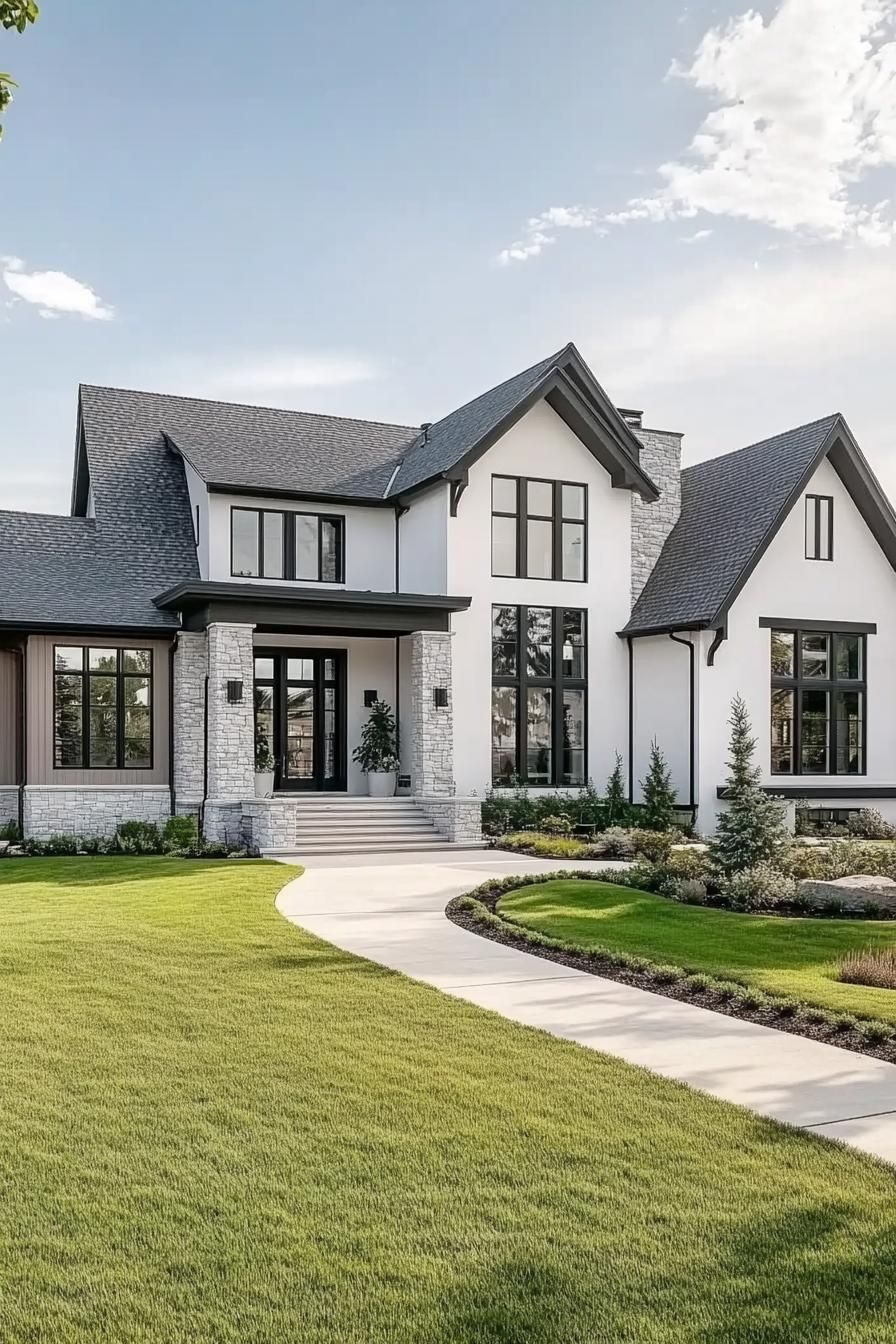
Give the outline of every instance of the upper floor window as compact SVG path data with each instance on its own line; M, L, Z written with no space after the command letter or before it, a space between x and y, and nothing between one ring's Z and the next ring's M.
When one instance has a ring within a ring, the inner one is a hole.
M231 574L238 577L255 577L340 583L344 582L344 517L338 516L235 507L231 511Z
M150 769L152 764L152 649L67 646L56 645L54 649L54 768L87 768Z
M813 560L824 560L829 561L833 559L833 497L809 494L805 498L805 558Z
M865 774L866 642L864 634L775 629L771 630L771 774L836 775Z
M493 576L557 579L584 581L586 574L586 522L587 488L584 484L503 476L492 476L492 572Z

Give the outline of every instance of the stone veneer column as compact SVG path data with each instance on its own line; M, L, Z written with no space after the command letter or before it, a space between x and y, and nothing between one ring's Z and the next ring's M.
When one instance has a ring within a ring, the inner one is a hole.
M451 796L455 790L453 766L453 709L451 637L450 633L421 631L410 634L410 707L413 730L410 769L412 794ZM447 690L448 702L447 707L437 707L434 702L434 690L443 687Z
M660 498L654 503L646 503L636 493L632 492L631 583L631 600L634 605L655 566L666 540L679 517L681 509L681 433L632 427L641 444L640 465L660 490Z
M253 698L254 676L253 647L253 624L211 623L208 628L208 798L217 802L254 798L254 721ZM243 685L242 700L233 703L227 702L227 680L240 680Z
M204 690L208 663L207 634L180 631L178 635L174 659L173 720L173 745L174 757L172 765L176 807L178 811L192 811L202 803L204 784Z

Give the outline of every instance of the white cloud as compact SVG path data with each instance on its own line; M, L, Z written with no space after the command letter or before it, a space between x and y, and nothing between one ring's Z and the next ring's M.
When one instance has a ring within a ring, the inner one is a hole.
M517 240L498 254L499 264L505 265L515 261L524 261L539 255L545 247L556 241L556 231L563 229L580 230L590 230L601 234L607 231L600 224L600 215L597 211L575 206L570 207L554 206L531 218L527 222L523 237Z
M7 288L20 300L37 307L41 318L54 318L65 314L76 315L86 319L109 320L115 315L113 309L102 301L92 288L61 271L29 271L21 259L13 256L0 257L0 274Z
M703 241L711 236L714 230L710 229L700 229L689 235L682 237L680 241L686 244L694 244Z
M310 390L338 392L353 385L367 383L381 377L381 367L368 357L355 352L319 351L281 349L196 355L181 355L164 360L151 369L143 368L128 375L140 385L186 395L214 397L249 401L270 401L289 404L294 396Z
M576 212L593 222L614 225L696 218L700 213L745 220L806 238L887 246L896 229L889 200L864 199L859 188L872 170L896 167L896 0L782 0L768 22L753 9L704 34L689 64L674 63L669 75L686 81L714 102L683 155L659 166L660 187L605 215L576 206ZM547 213L536 218L544 235L539 252L561 224L553 224ZM502 260L525 259L514 251L524 243L504 250Z

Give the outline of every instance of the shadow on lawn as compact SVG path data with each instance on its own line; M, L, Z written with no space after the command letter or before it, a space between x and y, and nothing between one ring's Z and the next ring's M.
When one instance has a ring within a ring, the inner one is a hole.
M826 1202L797 1207L737 1224L731 1234L695 1246L693 1261L673 1267L664 1255L659 1234L654 1254L640 1261L641 1286L636 1292L631 1273L617 1284L613 1261L600 1257L583 1264L580 1246L566 1256L562 1243L546 1249L543 1261L499 1259L487 1274L461 1278L435 1309L438 1326L430 1326L416 1344L552 1344L673 1339L679 1344L838 1344L855 1338L894 1341L892 1314L896 1298L896 1245L891 1239L882 1244L859 1235L854 1210L848 1205ZM626 1228L619 1226L619 1241L625 1244Z
M185 859L165 855L153 856L47 857L0 859L0 886L25 883L55 884L60 887L122 885L159 879L172 882L225 871L230 872L237 866L254 870L260 865L272 868L275 864L261 860ZM288 880L289 868L283 865L275 865L283 870L284 883Z

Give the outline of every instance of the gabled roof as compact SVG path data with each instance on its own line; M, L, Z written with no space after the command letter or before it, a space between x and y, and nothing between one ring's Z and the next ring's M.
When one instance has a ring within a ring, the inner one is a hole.
M632 431L608 398L572 343L472 400L428 428L406 453L389 494L402 496L437 478L462 479L465 470L538 400L546 399L609 471L614 485L636 489L649 498L657 498L657 490L639 466L640 445Z
M681 473L682 503L680 515L622 633L643 634L670 629L723 628L730 607L824 456L828 456L892 565L896 568L896 516L841 415L834 414L720 457L691 466Z

